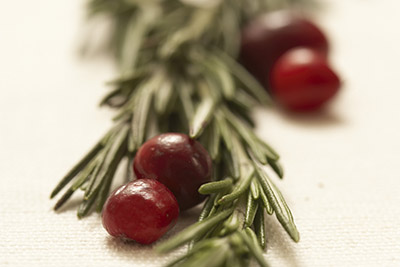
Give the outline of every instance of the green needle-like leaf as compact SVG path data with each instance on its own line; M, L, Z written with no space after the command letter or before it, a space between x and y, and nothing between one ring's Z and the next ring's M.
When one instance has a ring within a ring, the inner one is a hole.
M252 225L257 211L258 209L258 202L253 199L252 195L250 190L249 189L247 201L247 205L245 219L245 225L249 227Z
M213 119L202 136L204 139L203 144L207 144L205 146L211 157L211 159L215 161L220 158L220 141L221 137L219 128L216 124L215 119Z
M254 221L254 226L258 242L262 249L265 249L266 245L266 233L264 219L264 210L261 208L260 207L257 211Z
M201 213L200 213L198 221L202 221L209 216L210 213L212 208L214 207L214 202L217 195L218 194L214 194L210 195L206 201L206 202L203 207Z
M228 153L227 151L223 151L222 156L223 156L223 160L226 165L226 166L229 171L229 175L235 179L236 180L238 180L240 176L240 165L237 153L234 153L237 151L236 148L232 148L232 153Z
M268 163L274 171L278 176L278 177L282 179L284 175L284 172L282 167L278 161L274 161L270 159L268 159Z
M212 98L205 98L201 103L196 110L195 114L191 122L190 127L190 134L189 134L191 138L197 138L202 132L209 122L214 110L215 104Z
M89 199L93 197L97 194L104 184L105 180L110 179L109 175L113 170L115 166L116 162L116 156L120 148L124 143L126 147L126 142L127 136L129 132L129 126L127 125L122 128L113 141L109 146L107 146L104 152L103 158L98 164L98 170L93 171L98 173L98 175L92 177L89 183L88 189L85 192L84 198ZM99 170L103 168L105 170Z
M294 223L293 217L281 193L277 189L265 172L261 163L260 163L253 158L257 171L260 184L266 195L271 205L275 212L276 216L278 220L289 235L295 242L299 242L299 234L297 229Z
M182 231L177 235L156 247L156 251L160 253L165 253L170 251L186 243L196 237L205 233L218 223L226 218L232 213L232 209L228 209L218 213L217 215L208 218L200 222L198 222L188 227Z
M77 214L78 218L82 218L88 214L96 200L97 194L98 194L98 190L90 199L84 199L80 205L78 209L78 210Z
M241 196L235 204L235 208L231 216L223 223L223 227L220 231L220 235L226 235L235 231L242 228L244 226L245 216L245 209L246 201L244 196Z
M201 186L200 186L199 190L198 190L200 194L204 194L204 195L208 194L217 193L228 188L232 186L233 183L231 178L226 178L220 181L212 182L211 182L204 184Z
M172 96L174 91L172 87L172 85L169 80L165 79L161 86L156 90L155 97L155 109L158 114L164 114L166 111L168 106L172 101Z
M263 256L263 252L258 244L254 242L254 233L251 229L247 227L244 231L240 231L239 233L241 236L244 242L248 247L250 252L255 258L259 264L259 265L263 267L267 267L269 266L265 260Z
M134 68L137 58L140 47L144 39L145 35L149 28L149 24L154 23L155 18L158 16L158 10L155 5L143 5L139 10L135 17L133 15L127 25L126 35L125 35L121 51L121 69L123 73L129 73L132 68Z
M268 95L265 90L252 75L233 59L221 51L215 51L217 57L224 61L227 66L229 66L234 76L243 84L245 89L254 96L259 101L263 104L270 104L270 99Z
M254 154L257 159L258 160L263 163L267 163L263 149L260 149L260 147L257 143L257 141L253 136L252 132L245 124L241 123L239 119L231 112L226 108L224 108L224 114L226 118L232 126L238 133L240 137L241 138L246 142L250 149Z
M159 50L161 58L165 58L169 57L173 55L175 51L178 51L181 46L189 41L197 40L201 35L207 28L208 24L212 19L214 15L213 10L201 9L196 9L193 13L189 20L185 23L181 29L173 33L166 42L162 45L160 50Z
M152 100L152 94L150 93L146 93L144 90L142 93L142 97L140 98L140 102L138 103L138 107L133 118L131 128L132 126L132 133L135 146L137 148L141 145L143 141L145 136L146 124L147 119L150 108L150 104Z
M187 260L180 265L182 267L190 267L194 266L198 267L221 266L225 262L228 249L229 249L227 245L228 244L221 243L218 245L213 245L210 249L201 251L200 253L195 254Z
M258 143L261 147L259 148L261 149L265 152L264 153L268 158L269 159L275 161L279 160L280 157L278 153L269 145L265 142L260 139L253 134L253 137L257 139L258 139Z
M234 200L241 196L249 187L251 180L253 177L253 172L250 172L245 176L241 180L237 182L237 184L233 190L232 193L230 193L222 197L218 202L219 205L225 204Z
M247 111L249 111L253 110L254 107L257 106L257 102L254 98L244 91L240 90L238 90L235 95L235 99L234 97L231 101L235 103L235 104L239 106L243 109Z
M72 195L75 191L70 188L62 195L62 196L57 202L54 207L53 209L56 210L58 210Z
M272 215L274 211L264 191L264 190L260 184L259 185L259 189L260 197L264 207L269 215Z
M179 84L180 87L178 92L180 101L186 118L189 123L193 118L195 113L195 110L193 102L193 101L190 94L192 87L190 84L182 80Z
M166 267L170 267L177 266L178 263L197 254L202 253L202 250L211 249L213 249L216 245L216 243L220 243L220 240L219 240L215 238L211 239L205 240L195 245L185 254L180 257L177 258L168 264L167 263Z
M70 187L57 202L55 206L54 205L54 210L58 210L72 195L75 191L87 181L90 174L93 170L95 166L95 161L92 161L92 162L88 164L84 170L76 177L75 181Z
M203 60L202 63L210 74L210 76L214 77L214 78L218 85L221 89L223 94L226 99L231 99L234 97L235 93L235 89L234 83L230 74L226 66L219 59L215 57L211 57L211 58L207 60Z
M107 198L109 193L112 180L120 162L125 155L127 142L127 136L123 136L123 140L113 156L112 161L111 161L108 169L107 169L105 178L100 189L98 201L97 206L97 212L101 212L103 205L105 202Z
M258 199L259 197L259 188L257 182L257 180L256 179L252 179L250 186L250 188L253 199Z
M231 151L232 147L231 135L231 131L228 125L220 111L216 111L218 112L215 114L216 123L218 126L219 127L222 139L223 140L228 151Z
M113 90L104 97L103 98L100 103L99 105L102 106L108 104L109 104L109 102L113 97L117 96L121 93L122 89L122 87L117 87L117 88Z
M50 198L52 198L59 193L65 185L69 183L88 163L92 160L103 147L103 145L99 142L89 151L85 157L84 157L66 174L64 178L60 181L52 192Z

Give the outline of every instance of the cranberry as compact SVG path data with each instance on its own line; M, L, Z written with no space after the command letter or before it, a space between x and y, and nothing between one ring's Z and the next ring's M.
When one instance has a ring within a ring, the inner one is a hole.
M285 52L293 47L302 46L307 46L318 50L325 54L328 52L328 42L322 31L312 22L299 14L289 11L275 11L277 12L268 13L256 18L243 28L242 32L240 60L245 67L267 88L269 85L265 77L269 75L271 67L278 58Z
M135 157L133 167L137 178L146 178L155 179L164 184L173 192L177 199L181 210L184 210L192 207L204 200L204 196L198 193L198 189L202 184L210 181L212 164L211 159L208 153L198 141L191 139L186 134L174 133L165 133L152 138L143 144L138 151Z
M279 103L283 106L291 110L298 111L310 111L318 109L322 106L336 94L340 86L340 81L338 77L328 64L325 57L315 50L308 48L293 48L284 54L278 59L271 72L271 92Z
M103 209L102 218L103 225L109 234L116 237L120 237L130 239L142 244L149 244L157 240L171 228L175 225L179 214L179 209L178 204L174 196L167 187L155 180L151 179L140 179L126 184L117 189L110 195L105 204Z

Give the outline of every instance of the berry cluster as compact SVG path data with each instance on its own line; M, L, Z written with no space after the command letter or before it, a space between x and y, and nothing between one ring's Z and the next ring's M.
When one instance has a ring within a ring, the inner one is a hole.
M212 163L209 154L198 141L191 139L186 134L174 133L165 133L152 138L142 145L135 156L133 167L137 179L116 189L109 197L104 206L102 215L103 225L110 235L130 239L142 244L149 244L157 240L176 224L179 212L193 207L204 200L204 196L199 194L198 190L201 185L210 181Z
M277 102L286 109L294 111L312 111L317 110L326 104L337 92L340 87L340 80L336 73L331 69L327 58L329 47L327 39L321 30L310 20L293 12L287 11L279 11L260 16L249 23L244 28L242 34L240 59L244 66L266 87Z

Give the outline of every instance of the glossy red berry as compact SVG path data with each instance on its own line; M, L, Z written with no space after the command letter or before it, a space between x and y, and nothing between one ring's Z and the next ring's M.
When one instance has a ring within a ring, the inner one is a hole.
M313 49L300 47L291 49L280 57L272 69L271 74L271 93L280 104L288 109L296 111L310 111L318 109L331 99L337 92L340 87L340 82L339 78L336 74L330 67L327 62L325 57L319 52Z
M198 141L191 139L186 134L176 133L165 133L152 138L143 144L138 151L134 160L134 171L138 179L145 178L155 179L164 184L173 192L178 201L181 211L190 208L198 204L204 200L204 196L198 193L198 188L203 184L210 181L212 164L211 159L208 153Z
M306 46L311 47L327 55L328 47L328 43L327 39L321 30L310 20L296 13L289 11L278 11L276 12L268 13L256 18L245 26L242 31L240 59L242 63L264 86L268 87L265 78L269 76L270 69L276 60L289 49L299 46Z
M109 234L113 236L130 239L142 244L149 244L157 240L176 224L179 213L179 209L178 204L174 196L167 187L155 180L151 179L140 179L126 184L117 189L110 195L105 204L103 209L102 218L103 225Z

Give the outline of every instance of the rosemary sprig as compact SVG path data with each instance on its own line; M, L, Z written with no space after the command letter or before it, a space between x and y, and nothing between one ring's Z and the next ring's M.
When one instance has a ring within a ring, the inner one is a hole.
M255 104L266 104L270 100L265 91L251 75L236 61L239 44L239 36L241 25L256 14L302 0L247 1L241 0L195 1L173 0L169 1L153 0L90 0L89 9L91 15L103 14L109 17L114 25L110 45L120 69L121 75L109 83L113 88L100 103L117 110L117 114L114 118L115 125L93 148L60 182L51 194L52 199L65 187L70 184L54 208L59 209L72 195L79 188L84 191L84 197L78 209L78 217L86 216L95 204L99 213L109 192L116 169L126 156L131 163L137 149L146 139L158 132L183 132L200 140L210 153L214 164L213 182L203 185L198 191L209 196L199 217L199 221L157 247L158 252L167 252L190 242L189 251L168 266L246 266L252 257L261 266L268 266L262 252L265 247L266 230L264 223L264 214L275 214L278 220L294 241L298 242L299 236L292 215L282 195L265 170L269 168L282 178L283 171L279 161L279 155L253 132L254 123L250 115Z

